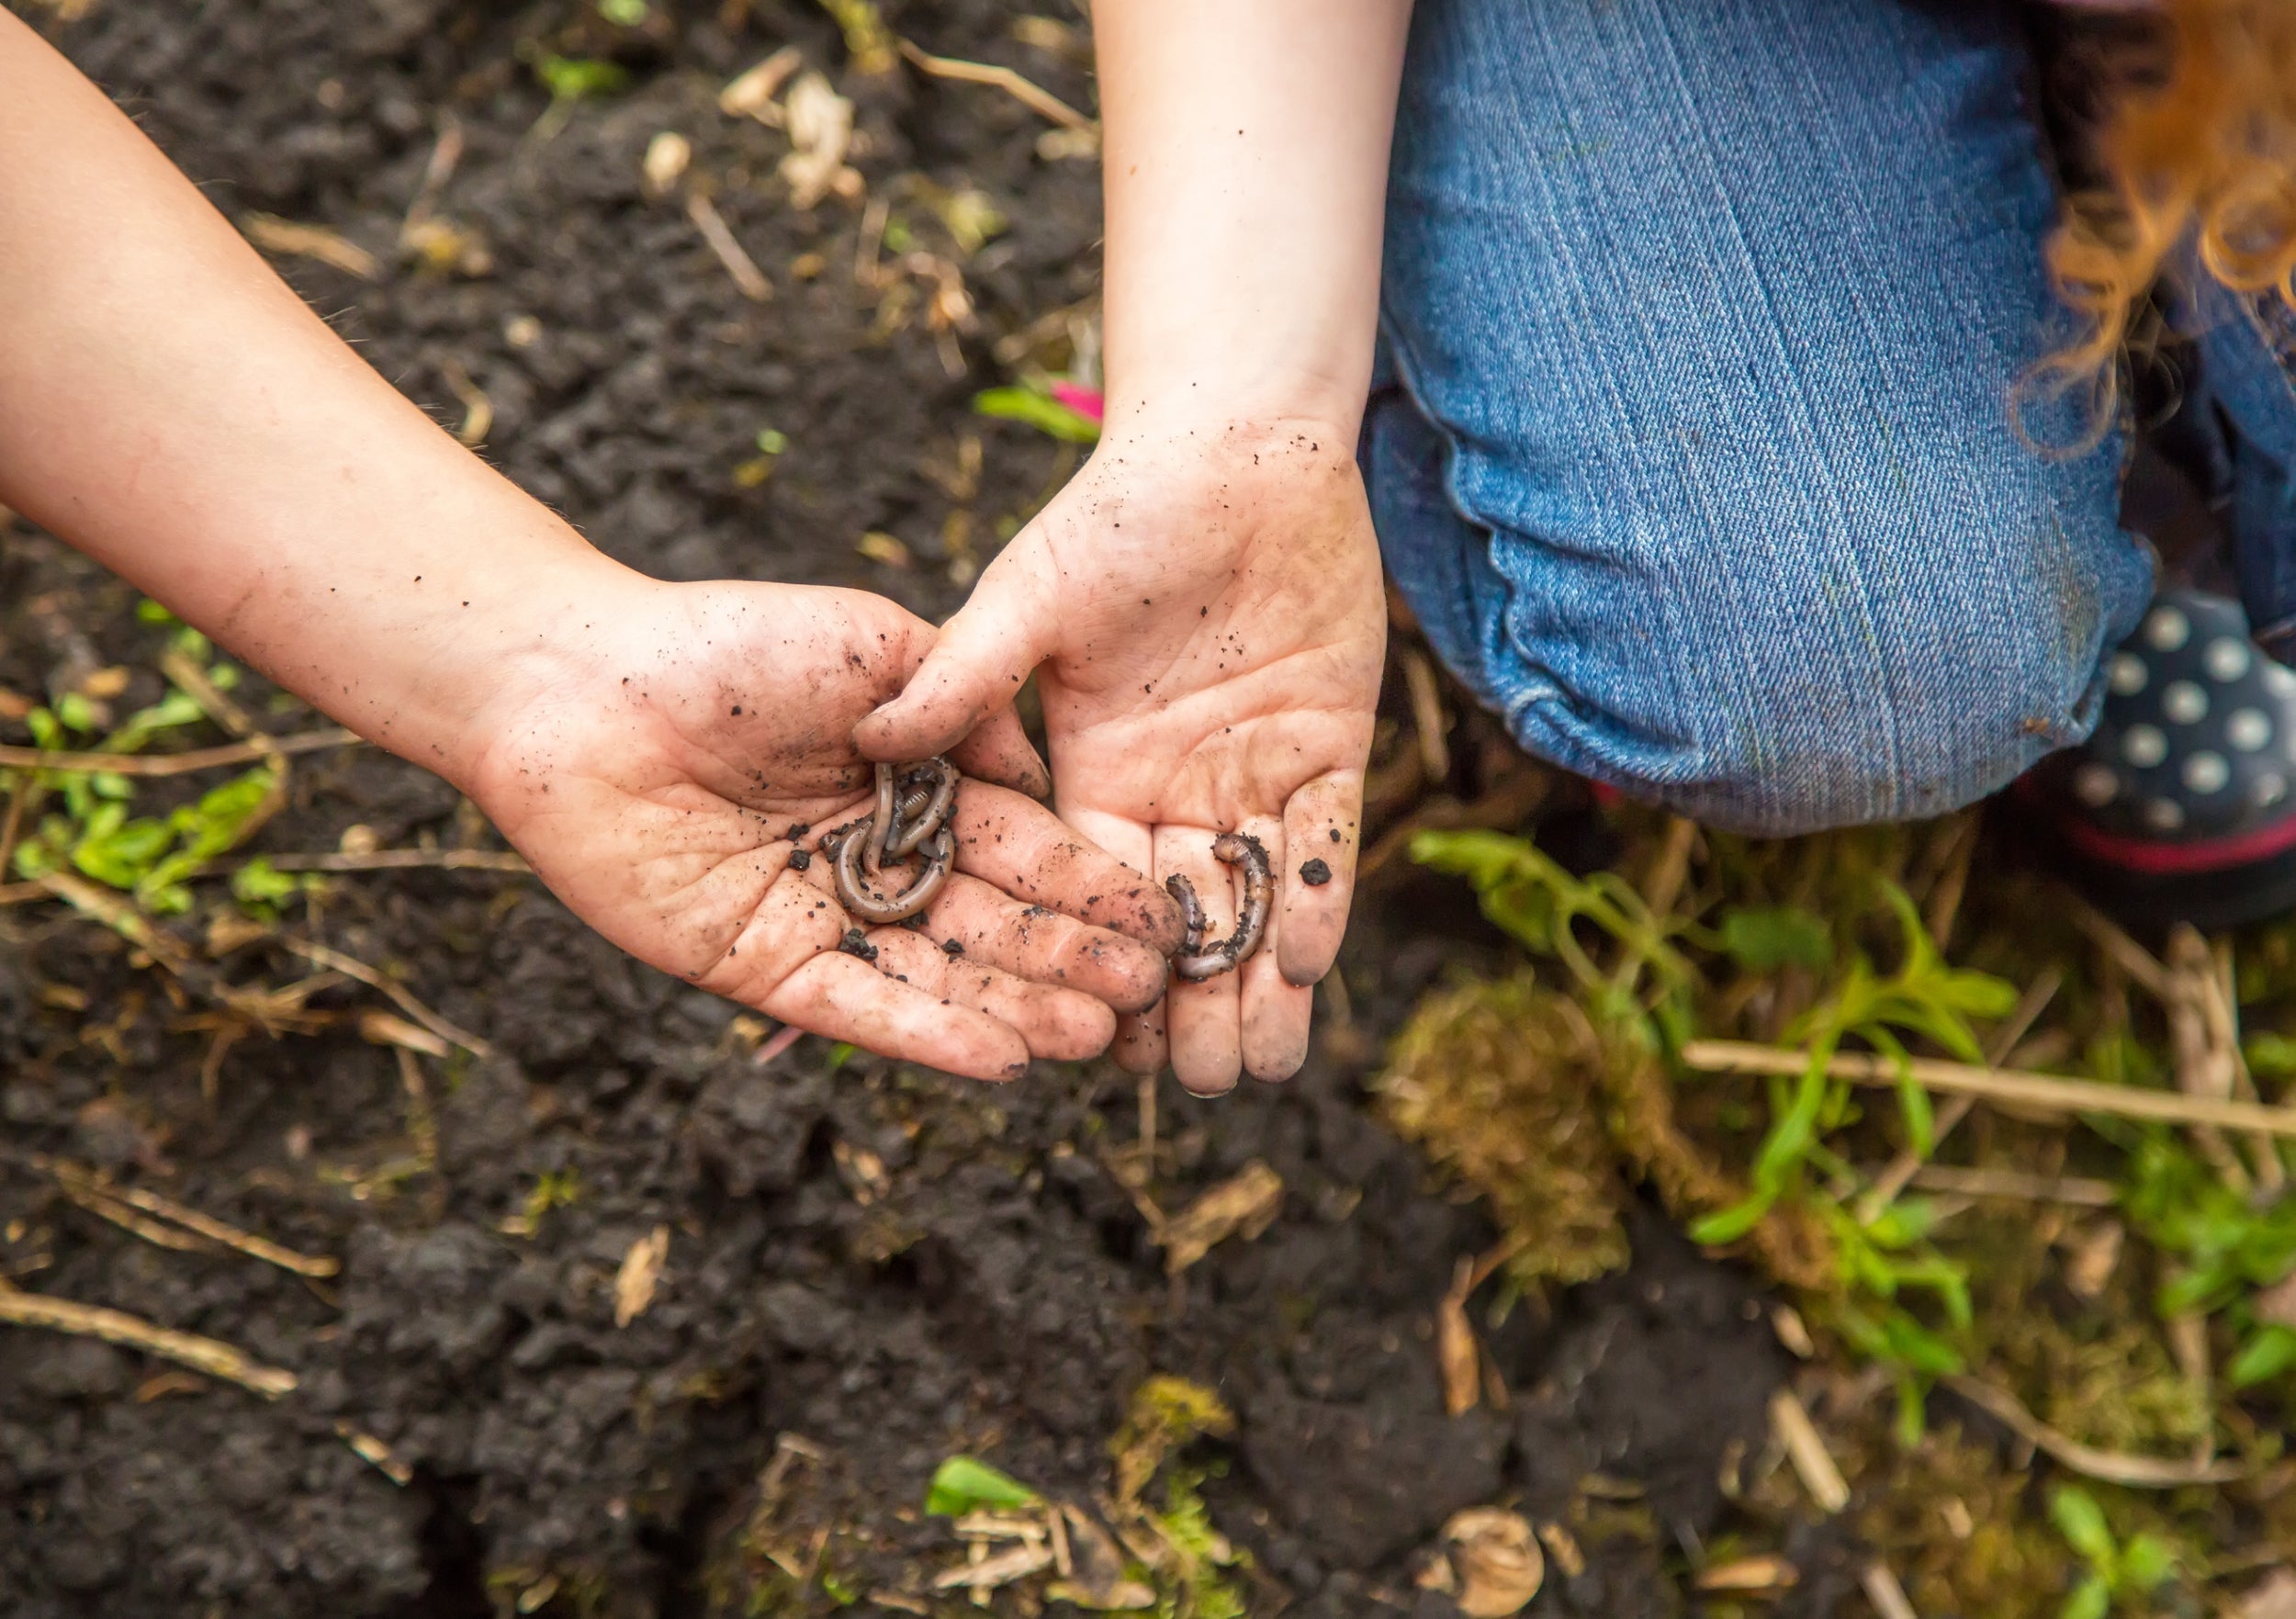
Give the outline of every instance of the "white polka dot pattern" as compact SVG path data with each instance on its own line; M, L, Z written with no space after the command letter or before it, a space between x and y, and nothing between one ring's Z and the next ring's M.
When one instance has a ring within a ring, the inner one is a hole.
M2122 836L2192 843L2279 824L2296 811L2296 673L2255 648L2239 606L2224 598L2189 590L2173 590L2158 597L2132 636L2104 661L2102 709L2094 736L2068 760L2057 778L2066 811Z

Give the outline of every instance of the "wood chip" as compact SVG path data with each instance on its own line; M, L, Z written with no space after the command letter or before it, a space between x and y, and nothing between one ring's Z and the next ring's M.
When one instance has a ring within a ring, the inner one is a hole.
M1709 1565L1699 1571L1694 1583L1701 1591L1750 1594L1781 1592L1798 1585L1799 1570L1795 1565L1776 1554L1757 1554Z
M1773 1428L1812 1501L1827 1515L1838 1514L1849 1505L1851 1490L1800 1399L1790 1389L1781 1388L1773 1394L1769 1407Z
M942 1591L969 1588L975 1591L992 1590L1050 1568L1053 1558L1049 1546L1039 1544L1023 1544L1006 1552L962 1564L941 1572L933 1580L933 1589Z
M1919 1619L1919 1615L1895 1575L1886 1564L1876 1561L1867 1565L1861 1574L1861 1585L1878 1619Z
M1466 1304L1474 1282L1474 1265L1471 1258L1463 1257L1458 1262L1451 1288L1438 1305L1436 1315L1436 1344L1446 1413L1456 1419L1475 1408L1480 1397L1480 1354L1479 1343L1466 1314Z
M1265 1162L1255 1159L1238 1174L1207 1190L1179 1214L1168 1220L1153 1238L1165 1248L1166 1275L1177 1276L1202 1259L1217 1244L1233 1235L1254 1241L1269 1227L1280 1208L1284 1182Z
M647 1310L653 1299L666 1259L671 1231L667 1224L656 1226L650 1233L635 1241L627 1251L616 1274L613 1289L615 1327L624 1328Z
M771 128L782 128L786 120L775 99L783 84L804 62L801 51L795 45L785 45L726 84L718 95L718 108L728 117L747 116Z
M642 160L642 174L647 192L657 197L666 195L684 174L692 161L692 143L686 137L673 130L664 130L657 133L650 141Z
M805 72L792 86L783 107L793 150L781 163L780 173L790 186L792 206L808 212L832 193L857 198L861 194L861 177L846 163L854 129L854 104L838 94L827 79L818 72Z

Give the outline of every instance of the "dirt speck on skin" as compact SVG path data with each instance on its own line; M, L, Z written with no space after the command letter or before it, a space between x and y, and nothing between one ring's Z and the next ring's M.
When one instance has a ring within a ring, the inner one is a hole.
M1456 1264L1494 1236L1370 1110L1363 1083L1410 1000L1486 939L1460 892L1370 899L1345 953L1356 1040L1316 1050L1298 1079L1199 1104L1165 1081L1151 1191L1169 1209L1260 1159L1289 1188L1281 1215L1257 1241L1222 1242L1173 1290L1136 1204L1105 1163L1137 1141L1136 1083L1108 1065L1052 1065L995 1089L802 1041L763 1062L735 1006L629 961L523 879L482 871L348 875L293 925L397 973L421 999L493 1044L490 1061L420 1059L426 1118L394 1056L348 1028L234 1044L204 1096L206 1045L113 935L33 906L0 911L0 1102L12 1148L78 1157L304 1251L341 1256L341 1276L316 1286L240 1257L159 1250L62 1201L39 1175L0 1164L0 1267L20 1285L226 1340L301 1379L276 1403L87 1341L0 1328L0 1610L16 1619L222 1612L248 1619L459 1619L516 1609L666 1619L715 1613L712 1577L752 1556L760 1480L788 1434L809 1445L805 1500L834 1523L845 1588L905 1587L961 1556L944 1525L914 1511L941 1458L971 1450L1043 1490L1089 1500L1132 1390L1154 1372L1198 1380L1238 1411L1238 1433L1200 1451L1215 1523L1251 1555L1254 1613L1431 1613L1408 1563L1456 1508L1507 1498L1563 1513L1587 1471L1645 1487L1643 1526L1586 1535L1587 1572L1552 1580L1533 1612L1641 1618L1682 1611L1662 1570L1724 1511L1711 1481L1780 1376L1740 1276L1701 1261L1649 1221L1627 1273L1480 1326L1510 1403L1445 1416L1430 1325ZM238 0L192 8L103 3L72 26L28 13L232 213L259 210L338 230L383 260L371 283L299 260L282 267L382 371L452 422L457 365L492 403L488 455L613 553L657 575L760 577L876 589L932 617L956 605L943 549L956 512L984 537L1047 487L1059 447L967 412L971 393L1003 377L987 343L1092 292L1098 219L1091 165L1038 159L1039 119L992 89L850 75L827 16L793 0L656 0L642 28L616 29L575 0L506 10L468 0ZM919 321L881 331L881 295L850 281L861 215L833 199L800 216L773 180L783 138L715 107L719 85L787 42L857 101L870 190L937 252L922 183L980 186L1012 224L964 267L985 326L954 377ZM0 532L0 686L42 692L70 669L129 666L123 713L163 691L128 588L21 526ZM295 796L256 848L325 851L358 824L388 849L482 838L453 791L413 767L363 750L298 760ZM1009 8L980 0L885 5L887 24L931 51L1012 64L1075 105L1092 105L1080 67L1012 40ZM662 129L686 134L726 223L776 287L764 307L741 296L678 206L643 194L641 156ZM436 209L484 240L494 268L475 280L397 261L396 235L449 114L466 149ZM551 139L520 39L628 68L626 92L574 107ZM634 1242L672 1232L649 1308L617 1329L613 1282ZM973 433L985 444L977 490L959 503L926 464ZM287 984L309 965L264 942L226 958L233 984ZM926 567L872 568L851 541L889 531ZM790 440L763 483L737 479L768 427ZM1106 902L1168 928L1163 895L1142 888ZM355 1454L343 1432L372 1436L409 1481ZM310 1004L347 1014L373 998L341 984ZM780 1612L833 1612L818 1583Z

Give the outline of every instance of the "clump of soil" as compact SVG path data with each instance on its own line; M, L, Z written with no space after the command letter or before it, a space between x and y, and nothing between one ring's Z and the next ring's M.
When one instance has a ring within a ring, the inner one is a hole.
M1446 884L1370 897L1344 968L1354 1007L1295 1083L1202 1106L1164 1085L1158 1147L1143 1159L1135 1088L1106 1066L1050 1067L996 1091L804 1041L777 1049L732 1006L631 963L517 875L422 870L342 877L283 925L388 973L492 1052L412 1055L361 1040L350 1013L388 1005L351 980L309 994L310 1029L213 1047L214 1022L116 935L44 902L0 908L0 1272L19 1286L223 1340L299 1379L276 1402L89 1339L0 1328L0 1606L15 1616L226 1612L235 1615L704 1614L761 1590L792 1613L885 1591L919 1613L957 1607L927 1585L961 1550L917 1506L940 1461L964 1451L1075 1501L1110 1488L1109 1443L1144 1379L1173 1374L1217 1392L1237 1423L1189 1452L1215 1526L1243 1552L1251 1613L1441 1612L1411 1586L1412 1557L1460 1506L1516 1501L1576 1527L1581 1567L1551 1576L1535 1613L1654 1615L1682 1611L1667 1569L1728 1511L1714 1484L1726 1452L1755 1445L1780 1365L1747 1277L1707 1263L1629 1208L1634 1264L1582 1293L1478 1323L1492 1365L1476 1410L1445 1413L1433 1321L1459 1258L1487 1251L1495 1232L1378 1119L1364 1091L1384 1038L1446 962L1489 958L1491 939ZM990 87L850 72L838 26L798 0L596 7L564 0L507 10L466 0L244 0L192 9L100 0L74 23L33 14L228 210L321 226L374 256L371 278L300 257L282 266L383 371L457 427L486 401L485 453L617 556L668 578L734 575L867 587L935 614L1061 476L1074 451L969 413L970 394L1019 365L1075 364L1098 227L1092 164L1040 152L1041 119ZM116 580L20 526L0 535L0 687L51 700L104 667L130 670L122 707L156 699L159 639ZM386 848L487 848L488 830L434 778L369 750L307 758L259 849L332 851L355 826ZM786 137L715 106L724 82L788 43L856 102L863 195L797 210L777 174ZM310 1281L233 1253L159 1248L65 1198L40 1155L74 1161L343 1265ZM1009 64L1081 107L1091 86L1057 29L1018 41L1000 6L889 4L884 21L932 52ZM1274 1224L1168 1280L1140 1200L1172 1210L1256 1159L1284 1182ZM239 986L292 984L313 971L208 884L175 933ZM665 129L689 137L695 181L772 286L767 303L745 296L676 198L647 195L643 154ZM960 265L979 326L936 329L919 270L856 276L872 252ZM615 62L627 87L554 107L535 70L555 57ZM457 158L425 204L453 250L400 252L400 232L450 130ZM946 200L976 192L1007 228L968 247ZM623 1276L637 1249L661 1254L651 1297L632 1315ZM250 681L241 699L284 730L312 718Z

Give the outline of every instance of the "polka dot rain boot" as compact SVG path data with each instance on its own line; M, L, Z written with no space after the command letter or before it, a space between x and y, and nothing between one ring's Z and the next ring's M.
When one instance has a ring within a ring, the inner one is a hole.
M2159 594L2133 636L2109 661L2107 695L2098 728L2088 743L2059 755L2020 784L2020 796L2037 817L2067 874L2103 908L2131 924L2189 922L2206 929L2239 926L2296 908L2296 673L2255 647L2241 607L2228 599L2190 588Z

